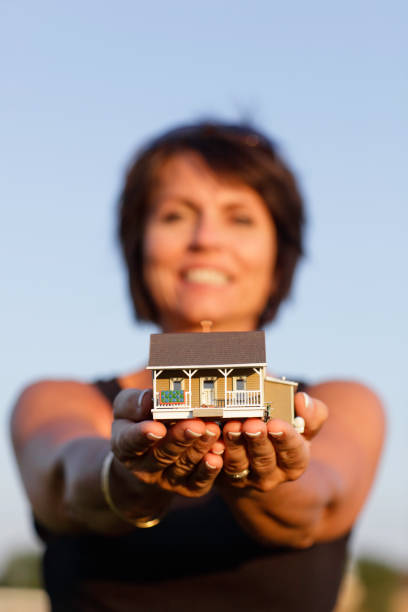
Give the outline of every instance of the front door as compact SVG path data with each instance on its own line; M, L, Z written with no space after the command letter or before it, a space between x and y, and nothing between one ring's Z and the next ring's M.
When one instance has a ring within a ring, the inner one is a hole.
M202 382L201 405L205 404L206 405L215 405L215 380L206 379L202 381Z

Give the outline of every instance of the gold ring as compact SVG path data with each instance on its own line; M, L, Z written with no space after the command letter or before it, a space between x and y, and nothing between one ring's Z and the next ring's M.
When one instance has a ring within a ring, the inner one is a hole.
M233 480L239 480L243 479L249 475L250 471L248 468L247 468L239 472L235 473L231 473L225 472L228 477Z

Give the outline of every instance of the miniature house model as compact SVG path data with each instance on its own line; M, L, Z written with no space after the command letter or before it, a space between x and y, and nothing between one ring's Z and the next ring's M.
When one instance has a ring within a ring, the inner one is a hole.
M168 333L151 335L148 369L152 370L153 386L153 406L152 413L154 420L183 419L196 417L221 419L254 417L267 419L280 418L294 425L294 396L298 383L266 376L265 336L263 331L248 332Z

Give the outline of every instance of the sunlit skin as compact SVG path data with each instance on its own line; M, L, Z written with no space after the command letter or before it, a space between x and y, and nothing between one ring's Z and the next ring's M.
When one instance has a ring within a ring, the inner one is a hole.
M258 319L273 288L273 280L277 254L276 231L272 218L260 196L247 185L215 175L197 155L185 153L170 158L161 170L145 232L144 248L145 282L159 311L161 326L164 331L200 331L200 320L208 319L214 322L213 330L251 330L257 327Z

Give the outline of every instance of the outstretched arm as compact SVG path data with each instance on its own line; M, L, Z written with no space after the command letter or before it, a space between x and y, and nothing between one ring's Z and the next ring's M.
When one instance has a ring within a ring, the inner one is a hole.
M70 381L45 381L30 386L21 395L13 412L11 424L13 443L24 485L36 516L43 524L56 531L96 530L106 533L116 533L134 528L130 523L124 521L109 508L101 490L101 472L103 463L111 447L115 453L109 476L110 492L116 508L130 520L159 516L166 510L175 492L185 496L196 497L205 494L212 486L222 467L222 457L209 451L216 446L220 431L217 425L195 420L181 422L167 429L162 423L151 421L151 390L144 394L135 389L122 391L115 400L113 421L112 407L94 386Z
M347 532L357 518L371 487L381 450L384 433L384 418L380 402L372 392L362 385L345 382L331 382L308 388L312 400L302 393L296 395L296 411L306 422L305 434L301 435L285 422L273 420L266 424L256 418L243 422L228 422L224 428L225 453L223 477L220 481L220 490L240 524L257 539L267 544L279 544L305 548L317 541L330 540ZM241 480L233 480L228 474L239 473L246 469L250 470L248 476Z

